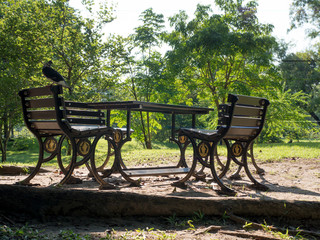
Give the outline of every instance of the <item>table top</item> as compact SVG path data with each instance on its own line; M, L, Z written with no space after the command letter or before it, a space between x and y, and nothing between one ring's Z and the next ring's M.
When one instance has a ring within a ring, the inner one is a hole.
M166 113L173 114L206 114L214 110L213 108L199 107L190 106L182 105L177 105L157 103L150 102L136 101L107 101L109 102L104 102L88 103L89 106L99 109L105 109L110 110L112 109L137 111L154 112Z

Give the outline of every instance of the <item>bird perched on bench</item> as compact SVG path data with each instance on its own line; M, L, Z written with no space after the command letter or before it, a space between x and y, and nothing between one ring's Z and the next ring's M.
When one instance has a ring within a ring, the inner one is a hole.
M54 63L51 60L44 64L44 65L42 69L42 72L46 78L47 77L50 80L57 84L58 84L69 89L70 93L72 89L70 86L66 84L66 82L62 75L51 67L51 65Z

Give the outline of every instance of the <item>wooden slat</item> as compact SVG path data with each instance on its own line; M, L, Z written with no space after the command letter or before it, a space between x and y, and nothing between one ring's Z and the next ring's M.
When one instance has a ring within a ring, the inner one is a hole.
M31 127L37 129L44 129L51 130L49 129L55 130L60 129L60 128L57 122L55 121L32 121L31 123Z
M48 95L52 95L52 93L50 87L51 86L47 86L45 87L35 88L25 89L21 90L22 94L26 97L43 96Z
M260 126L261 122L261 119L259 118L254 118L240 117L234 116L236 117L233 117L231 124L233 126L245 126L249 127L251 126L256 127Z
M247 116L253 116L260 117L262 115L263 111L260 107L252 107L244 106L240 106L236 105L234 111L234 115Z
M65 101L65 105L66 109L75 108L83 108L92 109L93 107L87 105L89 104L81 102Z
M104 118L105 114L103 112L99 111L88 111L72 110L66 110L66 114L71 116L84 116L89 117L87 116L96 117Z
M39 129L38 132L42 135L49 135L47 134L52 135L60 135L65 133L61 130L59 129L53 129L55 130L49 129L50 130L43 129Z
M264 98L248 96L240 95L234 95L238 97L238 98L237 104L249 105L258 106L262 106L263 104L262 100L263 101L267 101L268 103L268 100Z
M29 108L37 108L50 107L54 107L55 105L55 103L53 98L47 98L45 99L28 100L26 102L26 107Z
M28 111L27 116L30 119L56 119L56 112L53 110L41 111L37 110L39 111Z
M185 174L189 172L191 170L188 168L162 168L156 169L152 168L154 169L131 169L123 170L127 175L132 176L137 176L135 177L144 176L151 176L170 175L181 174Z
M226 136L231 135L235 135L250 136L254 136L257 132L259 129L259 127L230 127L228 131Z
M105 125L105 120L101 119L93 119L77 118L68 118L67 121L71 124L86 124L101 125Z

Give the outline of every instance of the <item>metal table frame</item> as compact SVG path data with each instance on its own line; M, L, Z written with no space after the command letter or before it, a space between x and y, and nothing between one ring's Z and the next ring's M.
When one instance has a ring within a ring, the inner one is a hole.
M185 174L184 177L173 184L175 186L182 187L186 187L185 183L192 175L196 166L196 161L193 162L191 167L187 166L185 159L185 151L190 142L186 139L176 139L176 115L182 114L185 115L191 115L192 119L192 128L195 128L196 124L196 115L207 114L211 111L213 111L213 108L196 107L181 105L175 105L156 103L136 101L118 101L114 102L106 102L88 103L89 106L97 109L106 110L106 123L108 127L110 127L111 121L111 110L123 110L127 112L127 124L126 129L121 131L117 129L114 129L114 136L108 138L108 142L113 146L115 158L113 165L111 169L102 171L104 177L108 176L114 172L118 172L129 182L133 185L138 186L140 185L139 181L132 179L132 177L143 176L158 175L181 174ZM171 133L170 140L175 142L179 146L180 152L180 159L177 166L148 168L134 168L128 169L123 162L121 156L121 148L126 142L131 140L131 113L134 111L151 112L169 114L171 115ZM96 168L95 163L91 162L92 168Z

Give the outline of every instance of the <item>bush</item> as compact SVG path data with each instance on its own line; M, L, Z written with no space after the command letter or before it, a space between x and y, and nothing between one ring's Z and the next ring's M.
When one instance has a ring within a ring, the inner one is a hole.
M19 137L14 139L13 140L12 146L11 144L7 147L11 150L22 151L31 149L36 144L36 140L35 138L23 137Z

